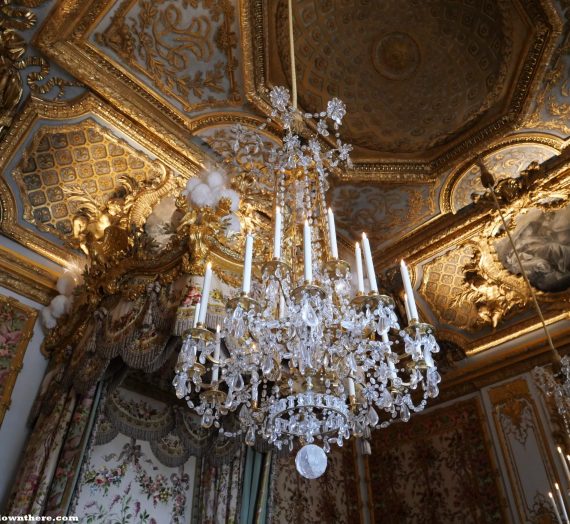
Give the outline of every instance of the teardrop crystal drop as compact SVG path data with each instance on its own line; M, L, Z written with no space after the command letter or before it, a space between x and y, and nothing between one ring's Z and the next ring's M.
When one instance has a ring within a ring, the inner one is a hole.
M301 315L303 320L307 326L311 327L315 327L319 324L318 318L313 308L308 301L305 301L304 306L303 304Z
M379 421L379 417L375 409L371 406L368 413L368 419L371 426L373 427L377 425Z
M250 446L254 446L256 438L255 437L255 428L254 426L250 426L247 431L245 437L245 441L246 445Z
M410 420L410 412L408 406L405 404L403 404L401 408L400 414L401 416L402 421L407 422Z

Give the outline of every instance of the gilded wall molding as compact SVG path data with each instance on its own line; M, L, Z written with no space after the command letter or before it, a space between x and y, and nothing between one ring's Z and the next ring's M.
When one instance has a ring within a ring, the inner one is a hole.
M0 246L0 285L5 287L42 305L47 305L56 294L56 285L58 274L53 271L46 268L7 248Z
M528 485L524 480L526 476L532 475L539 485L552 486L556 480L552 457L547 445L548 439L534 398L525 379L519 378L509 382L489 389L487 393L492 409L493 422L498 435L501 452L504 458L520 521L539 521L542 515L550 517L551 506L546 493L533 492L528 489ZM528 461L530 450L536 451L538 461L534 463Z
M22 368L25 354L32 335L37 316L37 310L21 303L13 298L0 295L0 316L3 333L7 335L6 343L2 346L3 352L0 368L2 379L0 383L0 426L11 403L11 395L18 375ZM14 337L11 341L10 336Z

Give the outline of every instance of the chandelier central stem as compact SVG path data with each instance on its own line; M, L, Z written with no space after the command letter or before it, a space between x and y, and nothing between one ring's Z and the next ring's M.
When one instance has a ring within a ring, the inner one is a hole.
M289 36L290 50L291 72L292 98L292 105L294 109L297 109L297 91L296 68L295 59L294 36L293 21L292 0L288 0L288 18Z

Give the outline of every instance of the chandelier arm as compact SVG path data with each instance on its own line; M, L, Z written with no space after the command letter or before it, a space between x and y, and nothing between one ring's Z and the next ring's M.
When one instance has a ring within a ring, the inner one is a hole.
M529 290L537 313L539 317L550 347L554 357L554 361L559 364L561 359L559 354L554 345L547 326L535 293L522 262L517 248L510 232L503 214L493 186L489 186L490 193L501 220L509 241L514 253L522 275Z
M292 4L292 0L288 0L288 18L289 34L290 50L291 72L292 94L292 104L295 109L297 109L297 89L296 70L295 59L294 38L293 23Z

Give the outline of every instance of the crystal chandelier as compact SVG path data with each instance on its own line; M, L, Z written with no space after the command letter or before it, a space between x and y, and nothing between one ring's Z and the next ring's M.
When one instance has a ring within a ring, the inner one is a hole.
M284 128L283 146L271 149L265 170L274 175L275 195L273 258L261 264L258 281L252 282L254 231L246 235L242 290L240 295L229 301L223 326L213 333L204 326L211 284L212 268L208 263L195 326L186 334L179 357L174 384L178 398L185 398L202 418L203 427L218 426L225 435L245 434L245 442L252 446L258 438L278 448L304 446L297 456L297 468L305 477L314 478L323 474L331 442L340 446L352 436L369 438L371 428L385 427L396 419L409 420L411 412L423 411L428 398L437 396L440 378L431 355L439 350L430 325L419 322L408 271L402 260L401 271L406 293L408 326L400 330L392 299L378 291L369 241L363 233L362 246L356 245L356 294L349 264L339 258L333 212L324 206L328 172L349 160L350 146L340 141L338 131L345 113L345 105L336 97L328 103L326 112L301 115L291 101L288 89L277 87L269 93L274 117L278 117ZM249 155L248 143L264 144L255 132L238 127L233 130L232 149L236 155ZM239 429L233 432L224 431L221 421L226 414L238 411ZM329 136L331 122L336 148L324 148L323 138ZM196 407L190 399L192 389L200 396ZM367 273L369 289L365 290L363 265ZM315 131L306 138L310 124ZM244 161L254 166L253 158Z
M552 371L542 367L535 367L532 372L532 376L535 382L542 390L546 396L553 398L557 410L563 421L566 432L570 437L570 357L567 355L561 358L556 353L554 357L554 363Z
M228 302L223 325L214 333L205 327L212 274L211 263L206 267L200 303L192 329L185 333L174 380L176 394L201 416L203 427L217 427L226 436L243 435L247 446L262 441L279 449L301 447L296 457L297 470L307 478L317 478L325 471L331 443L340 446L352 436L368 439L372 428L385 427L397 419L408 421L412 412L423 411L428 399L438 396L439 377L432 354L440 351L430 325L420 322L406 264L401 265L408 325L400 330L392 298L378 292L369 240L365 234L355 248L356 283L354 287L350 265L339 258L333 212L326 208L327 177L333 170L351 166L349 154L353 147L341 141L339 131L347 109L342 101L333 97L321 113L301 113L297 107L291 4L289 0L289 23L291 51L292 97L286 87L274 87L269 94L273 118L283 126L284 134L281 146L269 146L261 133L236 125L225 149L233 158L225 158L229 170L236 176L246 170L252 179L267 184L275 196L273 219L273 257L253 266L254 230L246 234L242 288L240 294ZM232 432L223 427L224 416L237 412L238 428ZM365 290L364 266L369 281ZM190 399L198 397L197 405Z

